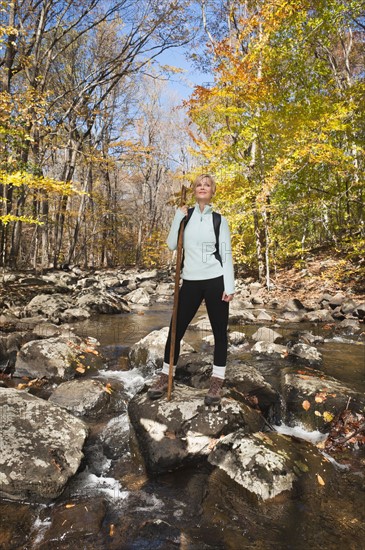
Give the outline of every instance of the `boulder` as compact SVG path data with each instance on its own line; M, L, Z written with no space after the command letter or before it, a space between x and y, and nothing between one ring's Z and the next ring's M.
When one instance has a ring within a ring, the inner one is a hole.
M127 301L133 303L131 304L145 305L149 305L150 303L150 297L147 291L143 288L139 288L137 289L132 291L125 295L124 297Z
M47 322L42 322L36 325L33 329L33 336L37 338L48 338L58 336L60 336L62 329L61 327L53 323L46 321Z
M175 385L173 398L170 402L165 398L155 401L151 401L146 394L135 396L129 403L128 410L131 421L136 433L147 468L152 473L160 473L179 468L208 455L219 437L241 428L244 433L249 433L256 430L258 426L262 426L262 419L256 411L231 399L223 398L219 407L208 407L204 405L204 397L207 390L199 390L182 385Z
M252 335L252 339L256 341L266 342L273 343L277 340L283 337L282 336L281 334L269 328L265 327L261 327Z
M353 334L360 331L361 327L360 322L356 319L344 319L344 320L340 322L339 327L341 329L348 334Z
M72 299L62 294L41 294L36 296L25 306L24 311L26 317L31 317L39 315L52 319L58 319L61 313L68 308L72 307Z
M247 322L253 322L257 321L255 316L252 312L248 311L247 310L247 305L245 309L241 309L235 306L236 307L230 307L229 314L229 322L233 324L235 324Z
M305 306L302 303L299 299L295 298L288 300L288 302L286 302L283 309L288 312L296 312L302 310L306 310Z
M365 320L365 302L358 305L357 305L356 309L354 313L357 317L363 320L364 318Z
M96 371L103 366L103 362L96 345L91 339L83 340L77 336L71 335L30 341L21 348L17 356L14 375L20 377L24 376L32 378L45 378L59 382L65 380L69 380L86 373Z
M162 367L165 347L169 329L168 327L163 327L162 329L153 331L133 345L129 353L129 359L132 366L137 367L157 368ZM183 341L182 340L180 349L182 354L193 352L194 350L190 345Z
M356 309L357 305L355 301L351 299L346 299L342 304L340 307L343 314L347 315L348 314L353 314Z
M130 448L130 424L128 414L124 413L110 420L102 433L103 452L108 459L117 460L125 454L129 452Z
M158 284L155 291L156 295L160 296L161 297L169 297L173 295L174 291L174 284L172 283L161 283L159 284Z
M237 331L231 331L233 332L228 332L228 340L229 344L237 346L245 343L246 339L245 333Z
M304 318L305 313L304 309L300 311L285 311L280 317L286 321L289 321L293 323L298 323L302 322Z
M253 354L266 355L270 355L277 358L284 358L288 356L288 352L286 346L269 342L259 341L250 349Z
M334 297L333 295L329 300L329 304L332 309L334 309L338 306L342 306L342 305L346 300L346 296L341 293L337 293Z
M256 320L260 322L264 322L269 321L269 322L273 321L273 319L266 311L262 310L260 310L256 318Z
M314 322L322 322L329 323L333 322L333 318L329 310L315 310L315 311L311 311L304 314L303 319L303 321Z
M205 332L212 332L212 330L210 322L208 316L204 316L200 318L197 322L190 324L188 328L191 330L193 330Z
M82 308L82 309L87 308L94 312L99 313L113 314L118 313L125 313L130 312L130 309L123 299L118 294L104 290L94 289L81 295L76 300L76 306Z
M68 308L62 312L59 317L61 321L66 322L70 322L81 321L90 318L90 313L87 309L83 308Z
M312 333L308 331L304 331L299 335L299 339L308 345L313 344L323 343L324 341L324 337L319 335L315 335Z
M157 269L153 269L153 270L137 273L136 278L137 281L144 281L149 279L153 279L157 278L158 274L158 273Z
M325 431L335 416L348 406L352 410L359 413L365 405L365 398L364 394L356 392L355 390L332 377L324 375L323 372L310 368L304 368L299 371L294 371L286 369L282 373L282 392L286 405L285 412L286 416L284 421L290 425L299 423L307 429Z
M12 389L0 388L0 405L3 412L1 416L1 429L2 443L0 461L0 493L3 497L18 500L36 500L53 499L61 494L69 478L75 474L83 457L82 448L88 432L86 425L63 409L55 405L24 392Z
M49 398L50 401L67 410L76 416L98 417L102 414L107 414L111 407L111 401L115 401L114 397L116 392L119 390L110 384L104 385L100 381L91 379L85 379L83 380L75 380L63 383L59 385ZM121 400L120 406L121 410L126 410L125 400Z
M266 381L264 377L256 368L238 361L230 361L227 366L225 386L228 390L228 394L236 400L250 405L259 409L270 422L276 422L280 421L281 406L279 393Z
M274 433L256 433L248 435L242 429L228 435L219 441L209 456L209 462L224 471L232 479L260 500L265 500L273 498L283 492L291 490L295 482L303 476L320 476L324 484L328 479L329 475L333 476L328 463L316 448L306 442L300 442L282 434Z
M289 355L298 358L307 362L312 365L319 365L322 361L322 354L314 347L304 343L295 343L295 344L287 346L288 351Z

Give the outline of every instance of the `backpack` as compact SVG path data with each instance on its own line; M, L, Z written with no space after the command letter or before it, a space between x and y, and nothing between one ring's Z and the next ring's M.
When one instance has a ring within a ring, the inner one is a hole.
M220 263L222 267L223 265L221 256L219 252L219 236L221 221L221 214L213 211L213 223L216 240L214 256ZM189 221L193 213L195 208L193 207L188 209L188 213L187 217L183 219L184 229ZM181 269L183 268L184 258L183 256L181 264Z

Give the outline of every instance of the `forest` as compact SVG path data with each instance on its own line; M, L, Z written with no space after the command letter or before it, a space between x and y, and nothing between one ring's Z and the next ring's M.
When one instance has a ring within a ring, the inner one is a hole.
M86 0L15 0L0 2L0 264L3 268L40 270L74 264L90 268L129 266L147 267L165 265L170 256L164 242L182 184L191 182L198 173L212 173L218 183L214 206L229 219L236 269L250 270L269 286L272 272L285 265L304 266L307 258L322 254L338 258L339 271L360 278L365 275L364 175L365 107L364 2L333 0L161 0L122 1ZM176 100L166 84L180 70L159 63L160 54L176 48L184 52L191 65L207 73L207 83L195 87L187 101Z

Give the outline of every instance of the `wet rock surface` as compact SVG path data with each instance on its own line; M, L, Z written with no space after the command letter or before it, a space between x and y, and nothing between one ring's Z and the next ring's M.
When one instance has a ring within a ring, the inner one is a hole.
M296 441L284 435L269 433L256 433L249 435L240 430L226 436L218 442L208 459L210 463L215 465L224 471L235 481L247 490L263 500L271 499L284 491L290 491L295 483L302 475L315 471L322 479L334 474L333 470L327 468L327 463L319 451L314 451L311 445Z
M227 433L244 427L247 432L255 431L257 427L262 425L262 420L259 414L247 406L230 399L223 398L221 404L217 407L208 407L204 405L204 396L206 392L180 385L176 385L174 391L174 398L171 402L164 399L156 401L151 401L146 394L133 398L129 404L128 410L132 423L140 442L147 466L152 473L159 473L180 467L195 458L209 454L212 441Z

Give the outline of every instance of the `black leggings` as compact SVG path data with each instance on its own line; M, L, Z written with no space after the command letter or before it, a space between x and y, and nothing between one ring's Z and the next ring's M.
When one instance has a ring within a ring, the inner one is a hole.
M202 280L184 280L179 292L176 338L174 354L174 365L176 365L180 354L180 343L188 326L198 309L204 298L215 341L214 356L214 365L219 366L226 366L227 350L227 332L229 304L221 299L224 291L223 275L217 278ZM170 322L170 329L165 348L164 360L168 364L170 360L171 327Z

